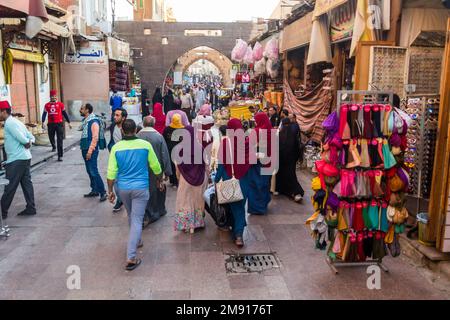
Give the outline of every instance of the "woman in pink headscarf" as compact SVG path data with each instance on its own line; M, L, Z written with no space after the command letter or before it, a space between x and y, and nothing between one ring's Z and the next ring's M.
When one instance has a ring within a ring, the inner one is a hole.
M192 125L196 130L197 136L199 140L202 144L204 149L213 141L212 136L210 129L214 124L214 120L212 116L211 104L205 103L200 109L196 118L193 120Z
M152 115L155 119L155 123L154 128L157 131L162 135L166 126L166 116L163 112L163 107L161 103L155 103L153 107L153 111Z

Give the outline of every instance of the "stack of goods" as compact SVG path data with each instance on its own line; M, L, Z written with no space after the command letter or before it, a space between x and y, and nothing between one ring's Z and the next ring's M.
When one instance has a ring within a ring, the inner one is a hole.
M408 135L407 135L409 147L405 155L405 162L411 169L411 183L409 193L419 198L429 198L431 192L432 178L434 166L435 150L437 139L437 134L439 110L439 99L421 98L407 98L406 111L412 119L412 124L408 129Z
M116 69L116 75L115 86L117 91L127 91L128 89L128 66L124 65L126 66L118 66Z
M284 93L282 92L267 90L264 92L264 96L265 100L273 105L282 106L283 104L284 97Z
M407 145L406 135L409 119L405 113L389 105L371 104L345 104L340 107L339 114L334 112L322 123L327 132L326 140L322 148L321 160L315 163L318 174L311 184L315 194L312 199L316 212L306 221L310 226L318 248L322 250L328 249L330 259L348 262L363 262L368 259L381 260L389 252L394 257L400 255L399 234L403 232L408 213L405 207L405 194L409 186L409 174L403 161Z

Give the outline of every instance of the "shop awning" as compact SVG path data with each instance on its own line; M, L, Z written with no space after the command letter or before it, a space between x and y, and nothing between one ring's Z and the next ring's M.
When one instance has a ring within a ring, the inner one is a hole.
M332 56L330 39L328 23L328 19L326 15L323 15L313 21L312 29L311 34L311 40L308 53L307 65L322 62L332 62Z
M312 29L312 21L313 13L311 12L289 25L285 26L283 31L283 35L280 47L280 51L283 52L287 51L307 45L310 41Z
M41 53L37 53L24 51L13 49L8 48L5 52L3 62L3 69L5 77L5 84L11 84L12 80L12 76L13 62L15 60L22 60L37 63L45 63L44 57Z
M437 32L441 31L446 32L447 28L447 21L450 16L450 10L442 9L416 8L404 8L402 12L401 30L400 39L400 46L407 47L412 45L422 32Z
M48 20L47 12L43 0L1 0L0 7L0 18L22 18L30 16L41 18L44 22Z
M12 49L7 49L5 55L6 55L10 54L13 59L16 60L22 60L31 62L36 63L45 63L45 61L44 57L41 53L29 52L20 50Z
M318 17L347 2L349 0L316 0L313 16Z
M54 18L50 18L50 20L43 25L43 27L42 31L58 37L68 38L70 36L70 32L67 26L58 24L57 21L61 21L60 19Z

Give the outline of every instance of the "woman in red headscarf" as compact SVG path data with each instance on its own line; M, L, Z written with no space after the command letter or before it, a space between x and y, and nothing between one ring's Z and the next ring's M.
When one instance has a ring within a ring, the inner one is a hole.
M219 153L219 163L215 179L216 183L222 180L229 180L233 177L239 180L240 186L245 199L229 204L231 210L233 215L233 223L232 230L235 242L238 247L244 246L243 238L243 234L246 224L246 211L245 206L249 189L248 173L251 167L249 157L249 141L244 132L241 121L237 119L232 119L228 122L227 129L227 133L230 136L222 137Z
M255 114L255 119L256 127L252 133L257 136L253 138L257 140L258 156L260 160L257 164L252 166L249 172L249 183L248 206L248 213L255 215L263 215L267 213L268 205L271 200L270 188L271 186L271 179L272 175L265 172L262 172L263 168L267 168L271 166L270 158L272 155L271 148L272 150L272 141L271 136L272 126L269 117L263 112Z
M155 124L154 129L160 133L162 135L166 126L166 116L163 112L163 107L161 103L155 103L153 107L153 111L152 115L155 119Z

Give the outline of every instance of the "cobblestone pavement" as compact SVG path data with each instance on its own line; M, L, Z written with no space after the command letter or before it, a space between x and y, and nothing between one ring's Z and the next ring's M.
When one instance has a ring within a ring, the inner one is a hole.
M267 216L248 216L248 227L245 234L246 247L239 251L245 253L259 253L276 252L282 267L259 274L226 274L224 253L237 252L228 234L218 231L208 215L206 228L192 235L175 232L172 227L176 191L170 189L167 202L169 214L145 230L143 236L145 246L140 252L143 259L142 265L132 273L124 270L126 242L128 233L127 220L124 212L114 215L110 203L99 203L97 199L85 199L81 196L88 191L88 180L79 150L73 150L66 154L64 163L58 163L52 159L33 173L38 212L37 216L24 218L15 216L25 205L21 191L17 195L7 221L11 228L11 236L7 241L0 240L0 299L7 299L449 299L449 294L434 287L404 258L386 258L385 263L391 272L381 275L381 290L368 290L366 284L368 276L365 267L343 268L339 275L333 275L325 261L325 253L315 249L304 222L313 210L307 198L302 206L282 197L274 197ZM67 290L67 268L72 265L80 266L81 273L81 290ZM106 173L107 152L102 152L100 157L102 172ZM301 173L301 180L306 190L310 186L309 175ZM312 196L308 191L306 198Z

